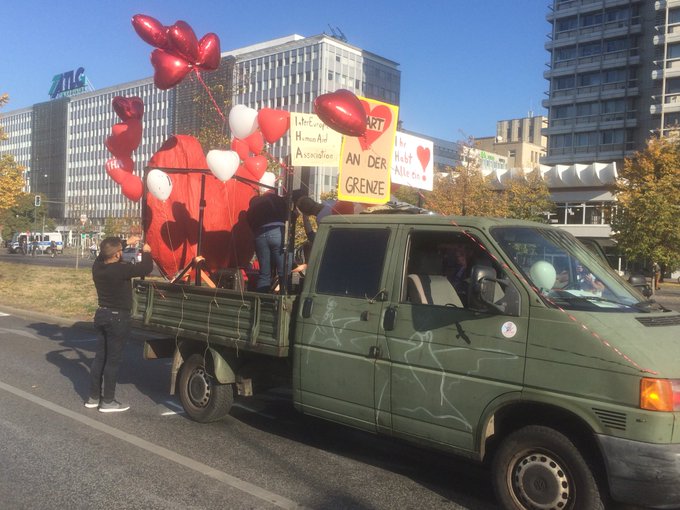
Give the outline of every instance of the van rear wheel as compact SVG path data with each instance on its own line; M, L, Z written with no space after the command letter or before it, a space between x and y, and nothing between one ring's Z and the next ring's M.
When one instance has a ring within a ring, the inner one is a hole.
M204 356L197 353L192 355L183 363L179 380L179 392L180 400L185 411L191 419L203 423L217 421L227 416L234 401L234 391L233 384L220 384L206 369Z
M542 426L527 426L509 435L501 444L493 460L493 479L495 491L503 507L508 509L527 510L544 509L577 510L581 509L604 510L604 504L593 473L588 464L577 448L568 438L556 430Z

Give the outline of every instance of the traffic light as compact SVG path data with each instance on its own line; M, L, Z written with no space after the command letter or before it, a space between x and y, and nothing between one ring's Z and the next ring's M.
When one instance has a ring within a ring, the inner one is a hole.
M40 207L41 205L41 196L39 195L35 195L34 200L35 207Z

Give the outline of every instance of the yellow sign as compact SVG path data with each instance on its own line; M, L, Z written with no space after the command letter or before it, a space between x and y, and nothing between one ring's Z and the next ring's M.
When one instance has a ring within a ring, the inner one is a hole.
M338 198L342 200L372 204L382 204L388 202L390 198L390 174L392 166L399 107L371 99L359 98L362 103L367 114L367 126L366 133L360 137L343 136L338 181Z
M328 166L337 167L339 160L342 141L342 135L324 124L316 114L291 113L290 135L291 139L291 165L296 166Z

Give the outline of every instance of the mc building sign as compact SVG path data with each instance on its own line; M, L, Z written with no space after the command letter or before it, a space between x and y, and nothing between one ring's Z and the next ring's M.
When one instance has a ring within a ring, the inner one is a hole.
M85 74L84 67L80 67L74 71L72 70L55 75L52 80L52 85L48 95L53 99L56 99L62 97L74 95L88 90L89 82Z

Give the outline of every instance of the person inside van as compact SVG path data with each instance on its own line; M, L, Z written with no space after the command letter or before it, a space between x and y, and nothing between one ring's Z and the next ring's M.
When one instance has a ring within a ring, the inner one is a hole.
M601 293L604 288L604 284L595 278L593 274L589 271L581 264L576 264L576 280L578 284L579 289L582 290L595 293Z

